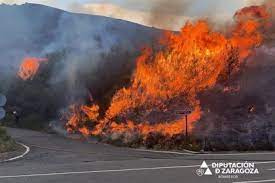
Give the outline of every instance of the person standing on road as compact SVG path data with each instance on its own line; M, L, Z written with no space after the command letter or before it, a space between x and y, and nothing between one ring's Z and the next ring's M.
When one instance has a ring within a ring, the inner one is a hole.
M18 112L17 111L13 111L14 119L15 117L15 122L16 126L19 126L20 116Z

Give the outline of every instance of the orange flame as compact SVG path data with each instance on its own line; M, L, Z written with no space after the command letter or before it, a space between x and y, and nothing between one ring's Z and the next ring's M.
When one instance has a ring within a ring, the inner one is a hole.
M90 130L85 126L87 123L87 121L96 121L99 115L99 107L96 105L87 106L85 105L78 105L74 104L69 107L69 113L67 116L63 116L63 118L68 121L66 125L68 133L69 132L71 132L78 131L87 136L91 134Z
M133 82L131 87L127 89L123 89L117 92L113 99L110 107L107 113L107 118L113 118L130 110L136 108L146 105L155 107L171 99L181 96L185 98L187 103L194 107L197 103L196 97L197 93L213 86L223 77L227 77L228 71L232 72L237 72L241 63L252 53L252 49L260 44L262 40L261 35L257 30L259 23L250 21L238 24L229 38L220 33L212 31L206 21L199 21L194 24L188 23L184 26L179 34L167 33L164 45L165 49L155 53L149 49L145 49L142 56L138 57L136 73L133 78Z
M270 16L271 16L269 11L268 13L268 7L267 5L264 5L260 6L252 6L243 8L236 12L234 16L235 20L240 21L242 21L246 19L254 19L269 20Z
M145 138L151 133L157 133L162 134L166 136L172 136L178 134L180 134L184 132L186 127L185 125L185 121L181 119L180 120L169 122L165 122L156 124L142 123L136 124L132 121L127 121L126 123L122 123L118 124L117 122L111 122L109 127L108 129L108 133L116 133L123 134L127 133L136 132ZM201 112L199 108L198 108L192 112L189 116L188 119L189 119L189 123L192 122L199 120L201 113L200 115ZM99 127L101 128L97 128L91 133L94 135L100 135L104 132L102 127L100 123ZM191 130L192 126L188 126L188 129Z
M24 58L20 66L18 73L17 73L19 77L23 80L26 80L33 79L33 78L36 74L40 66L40 63L43 62L47 61L47 59L43 58L35 58L32 57L28 58Z
M239 17L243 14L257 15L256 19L247 19L239 18L227 33L223 33L215 31L211 28L207 21L201 20L194 23L187 22L179 33L166 32L160 43L160 50L154 50L150 48L145 48L142 54L137 60L137 64L135 73L132 78L131 87L119 89L113 97L109 108L106 112L104 118L100 120L94 119L98 117L98 106L91 108L87 106L78 106L73 113L67 124L71 127L69 129L77 130L86 135L106 135L115 133L122 134L136 132L145 138L150 133L154 132L169 136L180 134L185 131L185 114L177 117L173 112L179 109L189 107L194 110L189 116L189 129L192 130L192 123L199 120L201 116L200 103L197 98L197 94L214 86L218 83L224 84L230 76L238 72L245 59L253 53L253 49L261 44L263 40L261 31L265 24L262 19L267 17L264 10L265 6L251 8L257 12L251 13L242 13L250 10L244 9L237 13L234 17ZM96 125L90 129L82 123L87 120L96 122ZM150 122L152 115L156 122ZM166 117L157 118L162 115Z

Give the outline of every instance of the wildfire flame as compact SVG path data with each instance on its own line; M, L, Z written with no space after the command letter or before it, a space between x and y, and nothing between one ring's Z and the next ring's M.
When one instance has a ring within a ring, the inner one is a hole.
M236 12L234 16L235 20L240 21L242 21L246 19L260 19L266 21L268 21L271 16L270 12L268 11L268 7L267 5L263 5L261 6L255 6L245 7Z
M160 42L159 49L155 50L149 48L145 48L142 54L137 60L136 70L132 78L132 82L130 87L121 89L114 95L109 108L106 112L104 118L99 120L98 115L99 107L94 104L91 106L74 106L67 124L69 131L78 131L86 135L106 135L115 133L122 134L134 132L140 134L145 138L149 133L158 133L169 136L180 134L185 131L184 114L178 118L172 112L187 106L193 109L193 112L188 116L190 124L200 119L201 113L199 100L197 98L198 93L206 90L216 85L217 83L224 84L228 81L231 75L238 73L246 58L252 54L254 48L260 46L263 40L261 31L265 26L266 20L269 16L265 6L254 6L240 10L235 15L236 23L225 33L213 30L206 20L200 20L193 23L187 22L183 27L179 33L166 32ZM166 116L152 123L151 118L155 112L157 118L160 116ZM86 125L88 120L93 122L92 128ZM193 125L189 125L190 131Z
M24 58L20 66L18 73L17 73L19 77L23 80L26 80L33 79L33 78L36 74L40 66L41 62L45 62L48 60L44 58L40 58L28 57L29 58Z
M67 124L66 124L68 132L74 132L76 129L86 136L91 134L91 132L87 129L85 125L86 125L87 121L91 122L92 121L96 121L99 115L99 107L96 105L91 105L91 106L72 104L69 108L69 114L66 116L62 116L66 119L64 120L68 120Z

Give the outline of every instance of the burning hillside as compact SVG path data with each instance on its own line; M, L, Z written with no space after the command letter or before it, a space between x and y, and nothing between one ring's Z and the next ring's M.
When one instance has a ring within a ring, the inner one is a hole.
M265 5L261 6L254 6L246 7L236 12L234 16L236 20L241 21L239 20L246 19L259 19L268 20L270 17L270 13L266 10L269 8Z
M203 123L204 116L209 114L201 104L201 95L217 87L222 88L220 93L233 91L238 93L238 89L232 91L232 84L240 73L248 58L254 53L254 49L260 46L264 42L263 32L268 28L266 23L269 23L270 13L266 6L253 6L238 11L235 15L235 22L227 30L227 32L221 32L214 30L206 20L199 20L195 22L187 22L178 33L166 32L154 48L147 47L139 57L136 62L136 69L133 75L130 86L122 88L115 93L107 110L103 116L99 115L99 107L91 100L88 105L78 104L72 105L63 119L67 120L67 127L70 132L79 132L85 135L96 135L103 138L120 139L125 143L129 143L129 141L144 144L156 137L172 141L181 137L186 128L185 123L185 116L184 112L177 113L177 111L186 111L186 109L192 109L192 113L188 116L189 126L189 130L193 129L197 122ZM250 112L253 113L255 106L248 106ZM157 139L155 143L160 143Z
M19 77L23 80L28 80L33 78L36 74L37 73L41 63L47 61L47 59L43 58L34 58L28 57L30 58L24 58L20 66L18 73L17 73Z

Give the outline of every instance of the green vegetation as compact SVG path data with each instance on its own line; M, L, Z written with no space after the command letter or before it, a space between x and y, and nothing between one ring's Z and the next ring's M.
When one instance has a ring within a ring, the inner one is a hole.
M14 140L13 140L7 135L6 130L2 127L0 127L0 153L6 152L9 151L15 150L16 145Z

